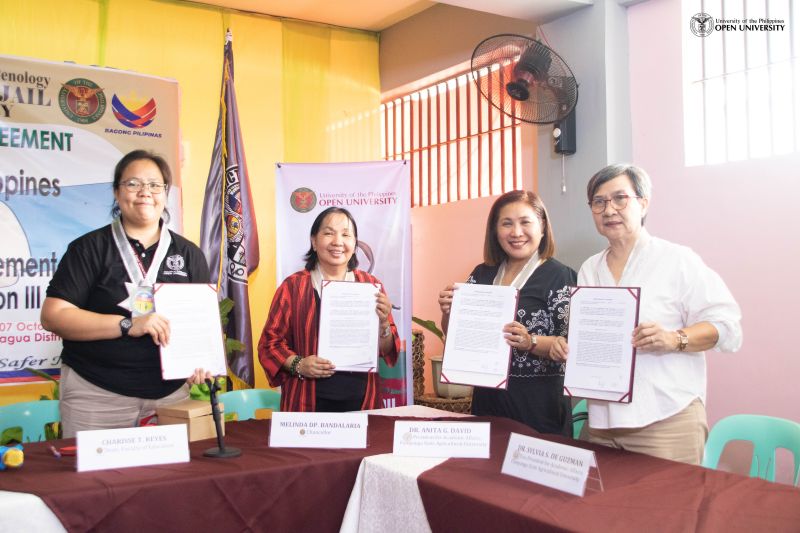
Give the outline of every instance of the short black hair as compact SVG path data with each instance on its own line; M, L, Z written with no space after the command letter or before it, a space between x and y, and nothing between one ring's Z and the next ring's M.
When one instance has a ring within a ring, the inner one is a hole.
M138 149L130 152L121 158L115 167L114 171L112 187L115 192L119 190L122 176L127 167L134 162L140 160L148 160L154 163L158 167L166 185L165 194L166 196L172 184L172 176L170 168L166 160L160 155L151 151L142 149ZM120 215L120 209L118 203L114 200L111 211L112 216L115 218ZM169 214L165 205L164 212L164 216L167 221L169 220Z
M311 227L310 234L310 238L317 235L325 218L331 214L344 214L348 218L353 230L356 241L353 254L348 262L348 270L352 270L358 267L358 260L356 256L356 251L358 247L358 234L357 225L352 215L347 209L339 207L329 207L318 214ZM315 269L318 263L318 255L311 244L308 251L303 258L306 260L305 269L311 271Z

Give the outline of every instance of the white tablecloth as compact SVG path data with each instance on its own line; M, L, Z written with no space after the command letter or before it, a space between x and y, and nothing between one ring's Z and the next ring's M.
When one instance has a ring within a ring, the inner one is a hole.
M445 458L400 457L389 454L383 454L364 458L361 463L340 531L346 533L380 532L385 533L431 533L417 485L417 477L427 470L445 462Z
M412 417L431 418L456 417L470 417L470 414L455 413L420 405L405 406L363 411L367 413L384 416Z
M341 528L341 533L367 533L371 532L392 533L431 533L417 485L417 477L425 471L442 463L447 458L402 457L390 454L383 454L367 457L362 460ZM445 417L467 417L472 415L453 413L424 406L417 405L369 411L375 415L434 418Z
M56 516L44 502L39 497L32 494L4 491L0 491L0 532L5 533L33 532L40 533L61 533L66 531Z

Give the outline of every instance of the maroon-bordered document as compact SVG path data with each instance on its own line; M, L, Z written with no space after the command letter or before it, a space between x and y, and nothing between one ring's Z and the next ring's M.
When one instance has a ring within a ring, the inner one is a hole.
M476 284L457 284L452 303L443 359L441 377L441 382L503 389L507 389L511 350L507 343L503 331L504 325L514 320L518 302L518 290L512 286L500 286Z
M566 365L564 387L565 394L585 398L627 403L632 402L636 351L631 342L633 329L638 325L640 295L641 289L637 287L599 287L579 286L571 288L570 312L568 333L569 345L569 355Z

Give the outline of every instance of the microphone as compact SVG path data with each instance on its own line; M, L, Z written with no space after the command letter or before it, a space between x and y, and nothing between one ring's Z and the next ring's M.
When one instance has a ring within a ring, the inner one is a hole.
M218 458L231 458L241 456L241 450L233 447L227 448L225 446L217 392L221 389L215 377L214 381L206 378L205 382L209 389L212 411L212 415L215 426L217 437L217 447L206 450L203 455L207 457Z

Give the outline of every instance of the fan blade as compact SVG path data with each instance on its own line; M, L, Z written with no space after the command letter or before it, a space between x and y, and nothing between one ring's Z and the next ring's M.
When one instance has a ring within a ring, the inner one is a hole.
M552 58L549 48L537 41L535 41L524 50L514 68L514 74L515 78L528 78L539 81L545 80L552 64Z
M493 105L507 115L530 123L543 124L555 122L567 115L576 105L578 94L578 85L569 67L557 53L542 43L525 36L510 34L501 34L486 39L477 46L472 57L472 75L481 95Z

